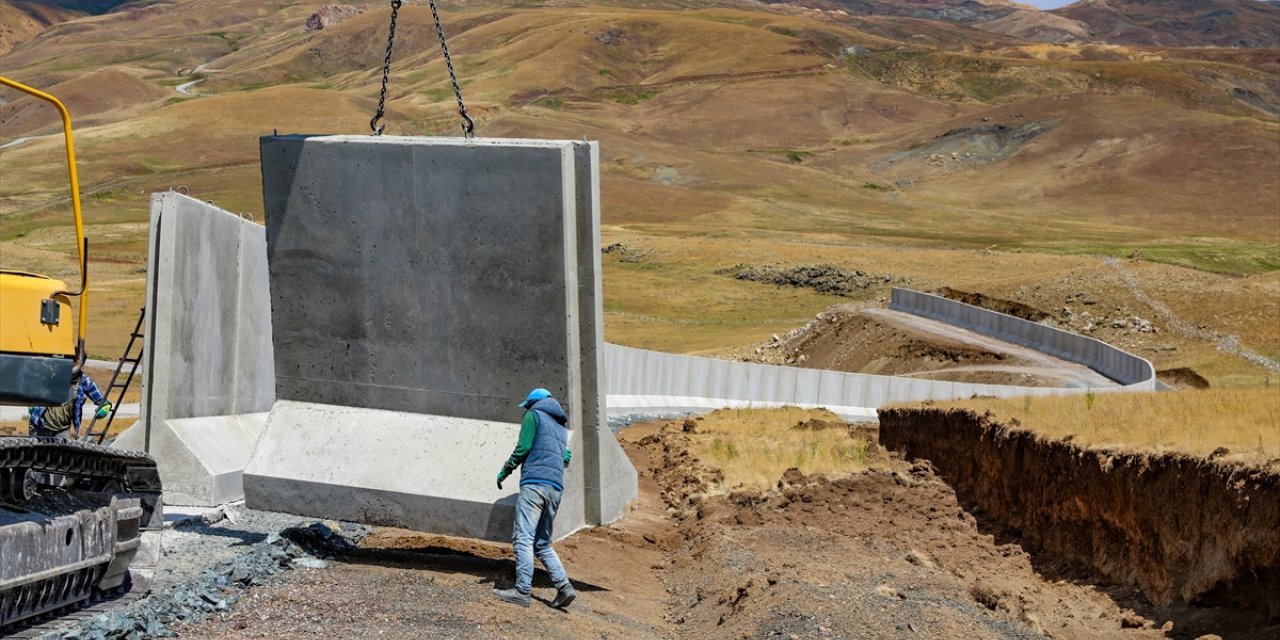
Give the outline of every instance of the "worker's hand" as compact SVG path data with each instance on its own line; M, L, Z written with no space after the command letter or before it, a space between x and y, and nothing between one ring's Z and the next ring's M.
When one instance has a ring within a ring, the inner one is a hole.
M503 482L506 479L507 475L505 472L501 471L497 475L497 486L501 491Z
M110 402L106 402L103 404L98 406L96 414L96 418L101 419L107 417L112 408L112 404Z

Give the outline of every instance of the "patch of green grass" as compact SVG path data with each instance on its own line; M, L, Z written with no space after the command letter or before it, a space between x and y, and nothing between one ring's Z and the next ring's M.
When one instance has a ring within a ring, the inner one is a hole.
M1133 257L1135 251L1142 260L1191 268L1214 273L1237 275L1247 275L1280 269L1280 245L1216 239L1205 239L1201 242L1155 245L1136 244L1120 245L1086 244L1067 246L1042 246L1026 245L1026 249L1043 253L1069 255L1100 255L1127 259Z
M597 71L597 75L608 77L613 77L614 73L611 69L605 68L599 68Z
M168 105L172 104L176 104L184 102L195 99L199 96L177 96L166 99L164 104Z
M984 74L973 74L960 77L959 82L973 98L983 102L992 102L1023 87L1022 83L1015 80Z
M652 89L638 90L628 90L616 92L609 94L608 98L619 104L634 105L654 97L660 93L656 90Z
M869 182L865 182L862 188L875 191L889 191L893 190L888 187L874 183Z
M715 22L734 24L749 24L754 22L754 19L747 16L706 15L708 16L703 16L704 19Z
M803 162L805 158L813 157L813 153L804 151L790 150L783 150L783 153L792 164L799 164Z
M422 92L423 95L433 102L445 101L454 97L454 94L451 86L429 89Z
M533 105L555 110L559 110L563 108L565 104L564 99L556 96L543 96L532 103Z

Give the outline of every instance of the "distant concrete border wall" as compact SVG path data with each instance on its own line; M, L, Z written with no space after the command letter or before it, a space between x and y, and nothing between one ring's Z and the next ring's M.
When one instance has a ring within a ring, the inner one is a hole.
M242 472L265 425L267 414L275 399L265 233L264 227L204 202L171 191L152 195L142 376L142 404L140 421L115 440L116 447L146 450L157 458L167 504L208 506L234 501L243 497Z
M1121 384L1127 391L1156 390L1156 374L1150 362L1099 340L931 294L905 289L893 288L890 309L962 327L981 334L1030 348L1066 360L1084 365Z
M954 399L982 395L998 397L1016 397L1028 395L1053 395L1080 392L1084 389L1020 387L850 373L794 367L739 362L657 352L609 344L605 350L609 415L703 413L722 408L823 407L850 421L876 421L876 407L892 402Z
M1084 393L1085 388L1050 388L966 383L941 380L861 374L723 360L657 352L609 344L604 348L608 413L613 417L641 414L665 415L708 412L720 408L825 407L848 421L876 421L876 408L888 403L968 398L976 395L1002 398ZM1150 362L1094 339L939 297L908 290L893 289L893 309L962 327L1090 367L1124 386L1100 388L1096 391L1155 391L1155 374Z

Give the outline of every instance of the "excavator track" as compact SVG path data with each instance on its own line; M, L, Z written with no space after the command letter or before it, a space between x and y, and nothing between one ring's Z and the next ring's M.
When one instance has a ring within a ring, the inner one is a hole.
M163 522L161 487L155 461L145 453L116 449L88 443L42 438L0 437L0 552L0 636L27 635L56 618L79 611L101 610L144 595L159 554L159 538Z

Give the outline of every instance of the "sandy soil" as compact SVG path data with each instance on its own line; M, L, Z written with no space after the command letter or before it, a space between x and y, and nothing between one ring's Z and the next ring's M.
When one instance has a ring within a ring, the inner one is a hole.
M377 530L356 553L338 559L328 570L296 570L280 581L255 591L245 603L221 620L181 630L184 638L360 637L619 638L1160 638L1165 620L1145 618L1124 607L1105 590L1085 582L1042 579L1018 544L997 538L957 503L953 491L926 465L890 459L885 468L839 478L807 477L791 471L768 494L724 493L714 485L718 470L704 468L689 454L690 434L674 424L649 423L625 429L620 438L641 476L641 495L632 512L611 526L582 531L556 545L581 594L567 612L545 606L554 592L540 571L536 578L534 606L526 610L491 599L491 586L508 586L513 570L509 547L393 530Z

